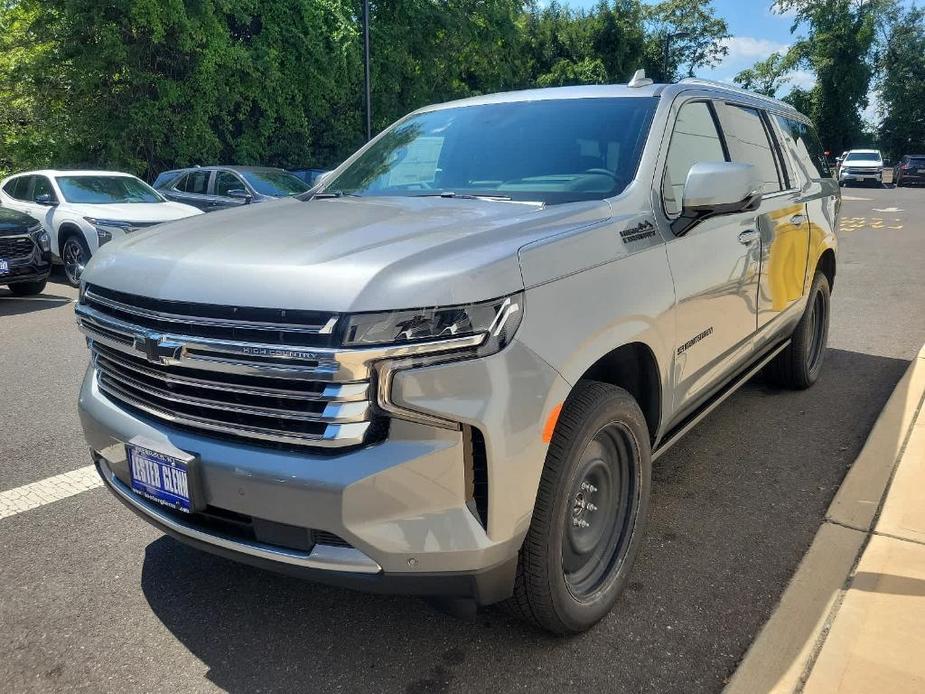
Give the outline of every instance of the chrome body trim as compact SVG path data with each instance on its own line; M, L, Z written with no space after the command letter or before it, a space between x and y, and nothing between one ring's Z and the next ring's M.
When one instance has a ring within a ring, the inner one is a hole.
M484 333L443 340L377 347L343 348L278 345L184 335L179 314L168 314L179 330L166 334L113 316L85 303L78 303L75 310L79 327L89 340L98 386L106 396L162 420L181 426L267 442L331 448L363 445L375 415L371 399L375 392L371 386L374 368L383 365L380 381L387 385L377 391L382 409L396 416L409 416L402 408L390 408L387 388L391 381L390 361L475 348L488 338ZM158 320L160 313L104 299L99 306ZM456 428L457 424L424 415L410 417L446 428ZM89 289L83 300L97 300Z

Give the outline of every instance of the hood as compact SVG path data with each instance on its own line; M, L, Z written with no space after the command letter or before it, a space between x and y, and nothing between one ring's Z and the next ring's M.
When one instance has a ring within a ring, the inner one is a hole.
M35 219L30 216L20 212L0 207L0 236L5 235L21 234L33 227L38 223Z
M574 203L550 207L512 202L440 198L374 197L309 200L285 199L210 214L138 232L105 245L85 269L84 279L111 289L163 299L243 306L322 310L344 312L450 305L493 298L524 289L516 252L528 242L610 217L610 205L600 201Z
M194 207L176 202L146 203L88 204L67 203L67 209L83 216L101 219L132 222L158 223L183 219L188 217L202 214L202 211Z

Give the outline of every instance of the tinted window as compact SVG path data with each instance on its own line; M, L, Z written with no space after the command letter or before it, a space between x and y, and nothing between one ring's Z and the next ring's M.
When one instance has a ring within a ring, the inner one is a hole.
M758 110L729 104L724 111L723 127L730 144L730 151L733 161L755 165L762 183L762 193L771 193L780 191L782 186L771 140Z
M56 180L65 200L72 203L95 204L138 203L151 203L162 202L162 198L151 188L140 180L130 176L98 176L85 175L81 176L58 176Z
M246 190L244 183L233 174L226 171L221 171L216 174L215 187L215 195L227 197L232 190Z
M539 100L489 104L441 109L414 115L390 128L374 145L335 178L325 181L325 189L365 195L434 195L442 192L491 195L552 203L606 198L622 191L634 177L657 99L648 97Z
M831 176L831 171L825 156L823 147L813 127L799 121L777 115L776 119L783 135L783 143L804 173L808 180Z
M909 158L908 163L910 167L921 168L925 168L925 157L916 157L914 158Z
M53 201L57 199L52 187L49 179L44 176L34 176L32 196L33 200L43 195L47 195Z
M159 174L152 185L155 189L160 189L178 177L178 171L167 171Z
M718 162L726 160L721 140L709 106L704 101L685 104L680 111L674 127L668 152L662 188L665 210L668 215L677 215L681 212L683 188L690 168L697 162Z
M874 152L852 152L847 155L845 161L863 161L880 160L881 156L879 152Z
M176 184L175 188L180 191L193 194L207 195L208 189L209 171L198 171L190 173L185 176Z
M28 200L29 176L22 176L9 180L3 190L9 195L15 199L22 200Z
M307 191L310 186L290 173L284 171L262 170L260 171L245 171L241 174L251 186L255 190L260 194L275 197L282 197L299 194ZM239 184L237 188L243 188Z

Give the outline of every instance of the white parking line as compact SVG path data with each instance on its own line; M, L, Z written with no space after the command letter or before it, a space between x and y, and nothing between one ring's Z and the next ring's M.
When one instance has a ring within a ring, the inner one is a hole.
M103 483L93 464L5 491L0 492L0 519L8 517L52 503L103 485Z

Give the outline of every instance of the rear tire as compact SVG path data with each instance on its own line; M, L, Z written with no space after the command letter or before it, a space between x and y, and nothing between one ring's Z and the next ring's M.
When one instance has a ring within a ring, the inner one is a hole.
M532 522L520 552L513 596L504 604L511 613L555 634L574 634L588 629L608 613L622 591L643 536L651 481L651 457L649 433L644 417L634 398L624 389L598 382L581 381L563 406L548 452L540 482Z
M7 286L13 295L17 296L30 296L40 294L45 288L47 283L46 279L27 282L21 282L9 285Z
M810 290L804 314L792 335L790 345L778 355L769 365L767 372L773 382L782 387L796 390L805 389L814 384L818 378L824 361L829 325L830 303L830 287L827 277L817 270Z

